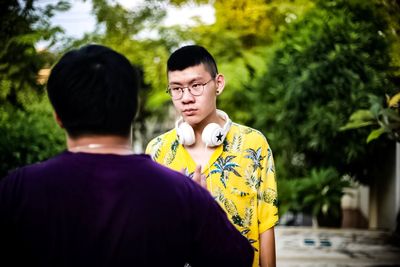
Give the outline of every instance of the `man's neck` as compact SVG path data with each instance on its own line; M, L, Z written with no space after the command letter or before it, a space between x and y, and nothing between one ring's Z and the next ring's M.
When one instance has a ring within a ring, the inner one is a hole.
M132 148L131 141L129 137L116 136L112 136L84 136L76 138L72 138L67 135L67 147L70 152L80 152L98 154L108 154L127 155L134 154Z

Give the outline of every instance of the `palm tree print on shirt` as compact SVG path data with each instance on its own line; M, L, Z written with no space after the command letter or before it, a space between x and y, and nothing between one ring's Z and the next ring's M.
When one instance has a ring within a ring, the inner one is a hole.
M235 174L236 176L241 177L241 176L237 170L235 170L235 168L240 166L236 163L234 162L230 162L237 156L230 155L225 157L227 158L219 157L217 160L213 165L215 168L210 172L211 174L220 173L220 180L224 187L226 188L226 184L229 176L228 173L231 172Z
M165 161L166 165L168 165L172 163L175 158L178 146L179 146L179 141L177 140L175 140L171 145L170 151L168 153L165 157Z
M242 143L242 135L238 133L235 133L232 139L232 142L228 142L226 138L224 141L223 146L223 151L226 152L234 153L238 153L241 151Z
M261 162L265 157L266 156L262 156L261 153L262 152L261 147L259 147L256 152L254 149L250 148L245 150L248 154L244 155L246 156L244 157L252 160L253 171L255 172L259 167L261 171L263 168L261 164Z
M161 137L158 137L151 145L152 151L154 151L154 155L153 153L152 156L153 160L157 160L160 155L161 151L161 148L163 144L163 141Z
M248 207L246 207L244 213L244 217L240 216L239 212L234 202L225 197L225 196L221 189L217 189L216 192L215 199L221 203L225 209L231 220L233 224L240 227L240 231L243 236L245 236L252 245L257 242L257 240L250 238L248 234L250 233L250 227L252 224L252 218L254 214L254 199L251 200ZM257 252L259 250L253 246L253 247Z
M252 166L248 166L248 167L245 171L245 184L249 187L254 190L258 190L261 184L261 179L258 175L257 177L254 171L252 171Z

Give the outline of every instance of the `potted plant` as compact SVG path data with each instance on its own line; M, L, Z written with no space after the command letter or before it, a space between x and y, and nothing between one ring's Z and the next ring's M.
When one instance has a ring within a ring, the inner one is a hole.
M303 211L307 212L313 215L319 226L332 227L340 227L342 215L341 212L341 199L344 194L344 188L350 186L350 181L340 176L336 170L332 168L325 168L321 169L312 169L308 177L303 178L298 184L299 196L302 201L302 205Z

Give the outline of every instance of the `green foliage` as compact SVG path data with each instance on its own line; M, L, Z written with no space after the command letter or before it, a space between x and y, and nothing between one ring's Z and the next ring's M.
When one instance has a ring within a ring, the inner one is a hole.
M268 1L258 0L213 1L216 22L211 25L180 26L166 27L159 22L165 17L167 5L204 4L207 0L186 1L182 0L146 0L145 4L128 11L115 1L93 0L93 12L97 19L96 31L79 40L68 40L62 48L66 50L91 42L107 45L127 56L132 63L139 67L143 75L140 112L138 123L142 133L146 135L146 121L150 118L157 123L167 118L170 100L165 91L166 81L165 64L170 53L184 43L195 43L206 46L215 57L220 70L226 76L227 86L219 100L218 106L228 112L234 120L258 128L266 134L274 150L277 169L281 179L306 176L312 166L324 167L335 166L339 172L349 171L356 174L365 173L365 160L373 151L358 141L367 135L367 130L340 132L339 128L345 123L355 109L368 109L368 94L382 95L391 92L392 82L397 77L400 55L398 47L399 5L395 1L385 0L362 1L358 0L319 1L301 0ZM50 46L58 40L62 30L49 24L49 19L55 12L69 9L69 3L63 0L41 8L33 8L36 1L1 1L0 52L0 103L3 107L2 114L26 112L36 103L43 103L44 87L36 82L39 69L51 66L57 57L46 51L37 52L33 45L40 39L50 40ZM41 126L53 127L51 122ZM5 129L12 131L10 124Z
M300 196L303 202L303 210L310 211L315 216L320 214L327 215L329 211L337 217L340 215L340 208L341 198L343 195L343 188L350 186L349 181L340 177L338 172L332 168L326 169L312 169L308 177L304 178L299 185Z
M377 11L380 16L385 18L388 24L388 29L383 34L391 41L390 54L392 71L391 75L399 77L400 75L400 2L393 0L376 0L377 6L378 6Z
M341 198L344 193L343 189L351 185L350 181L340 176L336 170L332 168L327 168L325 169L311 169L311 170L308 176L302 178L290 180L283 180L279 181L279 197L280 195L279 208L280 214L283 214L289 211L296 213L302 212L310 214L316 217L323 217L327 216L334 220L340 218L340 210Z
M26 111L21 110L9 104L0 107L0 113L0 178L1 178L9 171L16 168L44 160L62 151L65 147L65 139L63 131L59 128L54 119L48 101L45 99L40 102L29 106Z
M44 86L38 80L38 73L40 69L49 67L55 60L54 56L46 51L36 51L35 44L40 40L48 40L51 47L58 39L57 34L62 32L59 28L50 26L49 18L57 11L62 11L69 8L69 4L63 0L41 7L36 6L34 0L22 1L13 0L0 2L0 89L0 179L4 176L9 170L47 158L60 151L63 143L64 136L61 130L56 126L52 117L50 106L44 96Z
M40 8L34 5L35 1L31 0L25 1L0 1L0 16L1 20L0 27L0 66L1 97L0 104L9 103L20 108L25 108L31 101L38 101L37 95L43 94L43 86L37 82L37 74L41 68L48 66L53 62L46 61L52 58L45 51L41 52L36 50L35 45L39 40L46 40L53 44L57 39L57 34L62 31L57 27L53 27L49 24L49 20L55 11L62 11L69 8L69 4L64 1L59 1L54 4L50 4Z
M215 16L216 22L211 25L199 25L194 27L183 37L208 48L216 59L220 72L224 74L227 82L225 91L219 98L218 106L227 112L237 122L250 125L254 122L255 113L249 109L249 103L252 103L252 84L254 80L258 80L264 75L266 68L265 61L272 56L274 49L271 45L278 38L280 31L285 29L289 22L297 19L313 6L313 2L304 0L288 1L265 1L261 0L253 1L242 0L234 1L214 1Z
M151 118L159 122L163 121L171 104L169 96L164 92L167 84L166 73L166 62L170 53L184 43L195 43L206 46L217 60L220 72L226 75L227 87L219 99L219 106L228 112L232 118L241 123L250 123L254 120L248 109L250 85L254 79L258 79L264 72L266 67L264 59L270 55L271 51L266 45L270 44L277 32L287 24L288 16L293 19L298 17L314 4L305 0L287 1L272 1L268 4L264 1L217 1L213 3L216 13L216 22L211 25L203 25L199 23L192 27L184 26L164 27L160 22L164 18L167 5L179 6L209 3L203 0L191 1L175 1L147 0L144 5L128 11L118 4L103 0L94 0L93 5L93 12L96 16L98 23L97 31L93 34L86 36L79 42L74 42L73 46L92 41L109 46L125 55L142 70L144 90L141 95L142 105L140 109L141 128L145 131L144 120Z
M387 30L387 22L376 13L374 5L369 5L356 1L320 1L317 6L308 12L303 19L293 22L282 35L281 41L277 45L273 59L269 62L266 73L255 87L253 98L252 113L256 115L255 127L263 130L267 135L274 149L277 168L280 172L280 177L287 178L305 176L311 167L333 167L341 173L348 172L362 180L364 175L368 175L368 166L354 165L368 154L364 144L358 141L366 132L343 132L339 131L355 108L363 109L367 107L368 94L382 95L385 91L393 91L393 84L389 78L389 40L378 33ZM296 157L303 160L296 161Z
M97 29L93 34L85 36L82 40L72 43L72 47L89 42L96 42L109 46L125 55L142 70L143 82L142 86L145 90L141 94L141 104L139 118L139 124L143 135L147 135L145 121L150 119L161 124L168 114L168 110L171 106L170 97L164 92L167 85L166 72L166 62L171 52L184 43L196 43L207 47L217 60L221 74L225 74L227 82L227 88L222 95L219 102L220 107L230 113L230 116L239 122L246 123L253 120L251 113L248 111L249 87L253 79L260 77L265 70L264 58L269 56L272 51L264 46L270 43L279 25L286 24L285 17L287 13L296 14L303 12L307 7L312 6L311 2L303 0L291 1L285 1L281 6L279 0L267 5L264 1L240 1L236 3L229 1L218 1L213 4L216 10L216 23L211 25L203 25L199 23L193 27L183 26L164 27L160 24L166 13L166 5L183 6L193 1L170 1L148 0L145 4L130 10L125 9L117 3L101 0L94 0L93 5L93 12L97 19ZM203 4L208 2L199 0L194 3ZM258 34L265 31L269 34ZM252 11L257 10L257 15ZM66 49L72 48L67 45ZM226 18L236 18L231 20Z
M296 214L301 212L303 207L302 205L302 201L300 197L299 185L301 181L300 179L279 179L278 182L279 198L278 205L279 217L281 217L285 214L290 211Z
M381 102L382 102L378 97L371 95L370 98L370 102L371 106L369 110L364 109L355 111L350 117L347 124L340 128L340 130L349 130L356 129L368 126L379 126L379 128L372 130L368 136L366 141L367 143L380 137L381 135L386 133L390 139L400 142L400 93L398 93L391 98L387 97L387 107L384 107Z

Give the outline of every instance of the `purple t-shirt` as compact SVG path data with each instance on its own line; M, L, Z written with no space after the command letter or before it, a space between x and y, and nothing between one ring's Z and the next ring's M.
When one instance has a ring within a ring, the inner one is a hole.
M65 152L46 161L16 170L7 177L0 181L0 262L7 262L6 266L22 266L23 262L31 266L183 266L187 261L192 266L251 266L253 258L253 250L247 240L231 225L223 211L206 190L202 188L186 177L155 163L146 155L132 155L126 156L107 154L97 154Z

